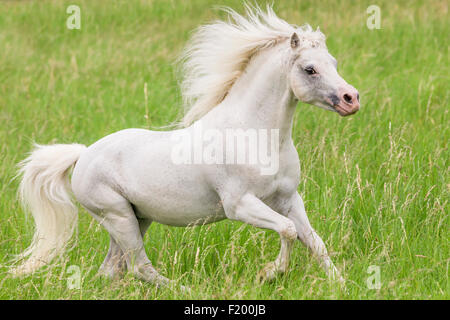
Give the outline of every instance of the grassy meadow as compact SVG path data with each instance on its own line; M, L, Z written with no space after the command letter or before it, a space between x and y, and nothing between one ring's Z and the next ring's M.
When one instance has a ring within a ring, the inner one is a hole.
M41 144L78 142L88 145L106 135L124 128L157 128L179 119L182 111L175 61L194 28L224 15L214 6L227 5L242 13L241 1L182 0L76 1L0 1L0 299L416 299L449 299L449 143L449 38L448 1L375 1L381 10L381 29L369 30L366 25L368 7L373 1L275 1L274 8L278 15L291 23L319 26L326 35L329 51L338 59L340 75L360 91L362 106L360 112L348 118L300 103L295 118L293 137L300 156L302 173L299 190L304 199L311 223L325 242L334 262L346 280L345 288L330 284L317 263L300 242L295 244L289 271L272 282L257 284L257 272L279 253L279 237L275 232L258 229L238 222L225 221L201 227L179 228L153 224L146 235L145 244L150 260L162 274L192 288L192 293L182 293L176 288L158 288L128 276L112 282L95 275L108 250L109 236L82 208L79 213L79 224L70 249L55 263L30 277L14 278L7 272L11 258L29 245L34 229L32 218L24 213L16 198L18 181L13 180L17 162L23 159L35 141ZM68 30L66 9L71 3L81 7L81 30ZM380 289L368 288L369 266L380 267ZM80 270L80 286L72 288L73 270Z

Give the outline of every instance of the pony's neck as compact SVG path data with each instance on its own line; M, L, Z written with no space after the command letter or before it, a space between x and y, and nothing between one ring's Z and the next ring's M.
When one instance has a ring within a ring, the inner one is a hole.
M284 53L278 46L263 50L253 58L243 73L233 86L224 101L209 114L206 118L213 119L216 124L221 124L228 127L251 128L280 129L279 134L281 141L285 141L291 138L293 117L297 101L289 85L287 73L289 69L285 51Z

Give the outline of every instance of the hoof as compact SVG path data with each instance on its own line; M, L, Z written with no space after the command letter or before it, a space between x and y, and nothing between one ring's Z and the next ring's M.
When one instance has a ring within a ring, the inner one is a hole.
M110 268L102 267L98 270L97 274L98 276L109 279L110 280L117 280L123 278L125 272L123 269L115 268Z
M271 281L275 279L278 271L276 266L274 262L270 262L258 273L257 277L257 281L260 283L268 281Z
M333 268L329 273L329 280L335 282L339 283L341 285L345 286L345 280L341 275L339 271L335 268Z
M192 291L189 287L181 285L181 289L182 293L190 295L192 292Z

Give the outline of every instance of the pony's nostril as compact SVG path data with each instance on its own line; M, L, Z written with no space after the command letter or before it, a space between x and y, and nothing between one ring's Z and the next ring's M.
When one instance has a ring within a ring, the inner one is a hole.
M357 99L359 102L360 98L359 93L357 93Z
M348 94L344 94L343 99L344 97L344 99L347 103L351 103L352 101L352 97Z

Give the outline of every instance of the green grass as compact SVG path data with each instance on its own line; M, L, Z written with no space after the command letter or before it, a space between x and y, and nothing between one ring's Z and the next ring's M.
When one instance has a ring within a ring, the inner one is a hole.
M13 179L17 164L30 149L32 140L44 144L56 142L90 144L108 134L127 127L151 128L169 124L182 114L174 62L194 27L224 15L213 8L219 1L1 1L0 9L0 299L177 299L181 298L220 299L448 299L449 235L449 120L448 3L444 1L375 1L381 8L381 30L369 30L366 26L366 9L373 1L277 1L275 8L279 16L292 23L318 25L327 36L329 51L338 59L340 74L360 91L363 109L353 117L343 118L315 107L299 104L295 120L294 138L301 160L302 174L299 190L303 197L312 224L325 241L334 261L347 280L346 289L329 284L324 273L300 242L295 245L289 272L270 283L255 283L257 272L278 254L279 238L276 233L229 221L193 228L178 228L153 224L145 238L147 254L161 273L191 287L192 293L187 295L174 288L159 289L128 276L119 281L107 281L95 275L107 251L109 236L84 210L80 210L78 230L71 249L59 261L35 275L16 280L6 272L11 258L29 245L33 232L33 220L23 212L16 199L17 181ZM82 30L67 30L65 8L72 3L81 5ZM380 266L382 288L372 291L366 286L370 265ZM81 289L69 289L67 268L72 265L81 267L82 280ZM220 2L243 12L240 0ZM145 82L148 86L148 101L144 94Z

